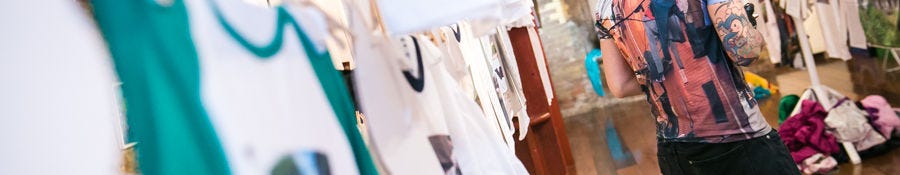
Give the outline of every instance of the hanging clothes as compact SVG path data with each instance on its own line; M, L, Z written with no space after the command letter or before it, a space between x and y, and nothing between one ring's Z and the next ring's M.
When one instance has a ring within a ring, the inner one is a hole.
M296 167L300 172L310 169L338 174L377 174L356 128L351 102L339 74L334 68L319 36L324 26L320 14L309 11L284 7L266 8L251 6L236 0L138 1L94 1L95 15L110 47L118 73L123 82L123 91L128 107L128 122L132 132L131 138L140 143L137 148L143 174L267 174L290 162L304 162L309 155L327 160L316 165Z
M439 43L439 46L444 54L443 64L445 68L456 81L466 96L474 100L476 99L475 91L471 73L469 71L469 67L463 55L461 43L462 39L462 33L460 25L452 25L448 27L442 27L439 29L446 39Z
M479 36L474 33L468 23L460 23L461 29L461 39L460 44L466 64L469 65L469 71L472 77L472 81L475 88L476 96L479 105L480 105L485 117L494 122L494 130L500 135L497 139L505 141L510 149L514 149L514 141L508 125L505 121L511 119L505 111L501 100L501 96L498 94L499 90L494 81L492 68L489 60L493 60L494 54L496 53L495 46L490 40L489 36Z
M0 139L4 143L0 148L0 174L120 174L122 140L119 119L119 104L117 100L116 80L109 59L109 55L96 28L78 3L71 1L40 1L9 1L0 6L0 20L6 24L0 30L0 57L4 60L0 67L0 81L3 85L0 89L0 121Z
M473 32L478 36L493 33L495 28L508 24L512 24L516 25L520 24L527 25L527 23L521 23L522 19L530 19L533 5L532 1L528 0L467 0L445 1L396 0L378 0L376 1L380 13L380 17L383 19L389 34L395 36L400 36L413 33L428 31L432 29L453 24L464 20L471 23Z
M868 45L863 27L862 27L859 8L859 4L858 0L839 0L840 4L840 10L844 15L842 19L844 20L847 27L847 31L849 32L849 46L852 48L863 49L867 49Z
M391 174L441 174L445 172L439 161L438 152L445 153L446 149L435 150L429 137L436 138L434 144L440 144L440 141L456 141L444 138L448 133L436 133L432 131L445 131L438 129L433 129L430 123L436 121L427 118L426 114L431 114L437 111L426 111L424 106L420 106L424 95L420 95L421 91L434 89L434 85L424 81L433 81L426 77L426 72L422 70L427 64L430 68L433 64L423 63L421 58L422 48L416 49L410 43L411 51L407 50L408 56L395 46L397 41L390 39L383 33L370 31L376 23L372 22L363 7L359 7L359 3L354 3L358 6L351 6L351 10L348 19L350 32L355 34L352 42L357 67L354 71L354 80L360 106L360 110L367 118L370 138L387 172ZM411 57L416 59L407 60Z
M506 28L498 28L497 39L500 48L502 57L499 57L503 63L506 77L509 87L509 91L504 96L505 101L509 102L506 109L507 111L512 117L507 121L510 125L510 133L514 132L513 128L518 127L518 140L523 140L527 134L531 119L527 112L526 99L524 96L524 92L518 67L517 59L514 54L512 44L508 34ZM519 126L513 126L512 118L517 118Z
M781 35L783 32L779 30L778 21L779 16L776 15L775 10L770 0L763 0L762 5L765 7L760 9L765 9L763 21L763 25L759 26L759 30L763 35L765 39L767 47L768 54L770 59L773 64L781 63L782 57L782 47L780 47L782 44Z
M818 15L823 36L824 36L824 43L826 47L826 52L829 57L842 59L844 60L848 60L852 58L849 51L849 47L847 44L848 38L847 34L848 32L847 24L845 21L845 13L840 10L842 10L840 2L842 0L818 0L814 6Z
M431 63L435 66L425 67L426 79L431 79L435 86L434 90L428 93L438 94L438 98L429 100L442 103L438 106L428 108L444 112L429 117L445 120L454 144L455 151L459 159L462 174L528 174L524 167L515 155L512 149L507 148L505 142L497 138L496 132L492 130L491 121L482 116L475 102L463 95L454 80L444 68L442 61L446 59L435 45L429 42L419 42L418 45L430 54L423 54L426 58L431 57L430 61L423 61L427 63Z

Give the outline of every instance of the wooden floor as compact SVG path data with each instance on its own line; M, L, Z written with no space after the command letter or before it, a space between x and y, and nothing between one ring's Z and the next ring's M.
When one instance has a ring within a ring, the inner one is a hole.
M860 97L853 91L853 86L846 62L842 61L836 61L819 65L818 64L817 69L821 84L836 90L849 98L855 100L859 100ZM811 85L810 74L804 70L797 70L777 75L776 80L782 95L793 94L799 95Z

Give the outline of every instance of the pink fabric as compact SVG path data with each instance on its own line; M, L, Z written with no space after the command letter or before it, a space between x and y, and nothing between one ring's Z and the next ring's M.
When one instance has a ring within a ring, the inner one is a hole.
M824 155L819 153L812 156L804 160L802 165L801 163L801 168L805 174L826 174L834 169L837 165L837 161L833 157Z
M871 95L861 100L861 102L865 108L873 108L878 110L877 114L878 116L874 122L878 127L879 131L885 138L890 139L893 131L900 126L900 119L895 112L891 107L884 97L876 95Z
M838 143L833 135L826 133L826 125L824 120L828 113L824 109L820 104L814 101L806 100L801 101L801 111L796 115L787 119L780 127L779 134L797 164L801 164L802 161L817 153L821 153L829 155L839 152Z

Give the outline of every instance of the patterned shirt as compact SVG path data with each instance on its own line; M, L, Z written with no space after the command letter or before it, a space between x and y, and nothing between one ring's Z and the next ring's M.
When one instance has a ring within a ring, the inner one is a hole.
M763 117L752 94L752 90L744 81L741 69L727 55L723 46L731 43L722 43L719 39L706 6L713 3L706 0L600 0L596 23L598 32L614 40L621 54L632 69L651 106L651 113L656 117L658 137L665 140L684 142L704 142L717 143L744 140L767 134L771 129ZM722 0L709 0L719 2Z

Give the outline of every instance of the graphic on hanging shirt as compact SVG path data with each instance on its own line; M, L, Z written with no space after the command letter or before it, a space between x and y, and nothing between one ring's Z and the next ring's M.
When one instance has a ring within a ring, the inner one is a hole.
M441 102L436 100L428 104L418 99L432 88L429 75L425 70L429 69L429 62L423 57L422 61L423 69L417 70L410 69L418 66L411 61L416 52L413 47L406 47L406 51L401 50L396 40L389 39L378 32L372 32L368 24L368 18L359 13L351 13L348 17L349 30L354 33L353 52L357 55L355 59L357 67L353 73L353 77L361 113L365 115L374 151L377 151L385 171L391 174L442 174L444 171L428 139L431 135L442 134L447 135L447 130L434 127L433 121L421 113L426 112L432 114L441 112L433 110L422 111L420 105L428 105ZM426 81L421 93L411 87L409 82L403 74L403 70L414 71L422 71L424 76L415 78ZM412 41L405 41L410 46ZM366 7L357 7L364 10ZM408 57L404 53L409 53Z
M598 6L602 13L598 14L598 30L608 30L612 34L619 51L636 74L637 79L647 96L647 100L651 105L651 114L656 117L658 137L672 140L696 142L727 142L747 139L766 134L771 129L761 115L751 90L743 80L740 68L726 56L708 13L707 5L722 0L677 0L673 1L651 0L603 0Z
M331 169L328 162L328 158L324 153L315 151L305 150L307 151L299 151L293 154L286 155L281 158L271 171L270 175L331 175Z
M424 75L424 64L423 66L421 51L418 45L418 41L414 37L410 37L415 48L415 56L416 68L415 72L418 72L417 76L413 76L410 70L402 70L403 74L407 81L414 90L421 93L424 88L424 82L425 84ZM407 51L406 55L408 58L411 57ZM402 37L400 41L404 40Z
M461 175L458 164L456 160L453 156L453 144L451 139L449 135L435 135L428 138L437 156L445 175Z

